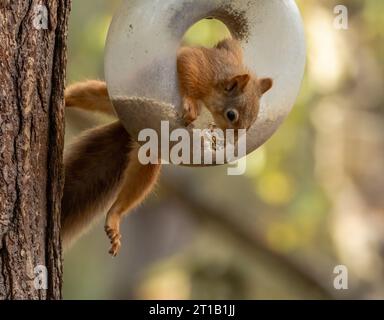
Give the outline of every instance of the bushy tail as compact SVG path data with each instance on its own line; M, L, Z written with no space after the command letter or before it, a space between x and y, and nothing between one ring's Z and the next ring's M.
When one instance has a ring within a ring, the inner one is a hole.
M64 159L65 169L65 178L64 193L62 201L62 205L61 222L62 226L61 233L64 246L64 249L68 249L69 245L84 231L91 226L95 220L109 209L117 195L124 176L124 172L129 160L129 154L134 144L129 135L118 120L110 124L92 129L87 131L80 137L66 150Z
M133 144L132 140L119 121L86 131L72 143L66 151L64 156L65 176L64 194L62 199L61 232L63 243L65 249L85 230L91 225L93 221L110 207L119 189L128 160L128 156ZM113 108L108 95L107 88L104 82L92 80L74 84L66 89L65 94L66 107L72 107L114 115Z

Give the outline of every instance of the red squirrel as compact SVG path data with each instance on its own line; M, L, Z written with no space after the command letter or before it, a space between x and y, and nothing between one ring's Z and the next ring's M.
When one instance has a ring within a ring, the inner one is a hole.
M139 205L153 189L158 179L161 165L157 164L142 165L138 159L138 143L127 132L118 120L110 124L87 131L70 146L64 157L65 173L65 183L62 204L62 236L64 247L68 246L84 229L92 223L99 214L106 212L105 230L111 242L110 255L117 256L121 246L120 222L123 216ZM232 128L241 128L248 129L256 120L259 110L259 98L272 87L272 79L259 79L249 72L243 64L242 50L237 40L227 39L210 49L204 48L181 48L178 54L177 64L181 96L183 100L183 117L187 125L193 122L199 115L202 103L208 108L218 126L223 129ZM87 110L113 114L113 109L105 83L93 80L75 84L67 88L65 94L66 107L75 107Z
M234 39L225 39L217 44L214 48L195 47L184 47L179 50L177 64L180 91L183 101L183 117L187 125L194 121L199 115L203 104L210 111L217 126L223 130L230 129L249 129L258 116L260 99L262 95L271 89L273 82L270 78L259 79L247 69L243 61L243 52L239 42Z

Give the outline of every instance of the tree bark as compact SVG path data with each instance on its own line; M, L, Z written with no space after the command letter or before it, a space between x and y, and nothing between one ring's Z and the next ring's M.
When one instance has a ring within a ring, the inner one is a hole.
M60 207L63 183L63 170L62 159L64 132L63 104L66 60L66 39L70 0L0 0L0 299L61 299L62 263L60 236ZM45 266L47 270L47 290L36 286L36 266ZM47 26L39 17L44 18L44 12L38 8L47 8Z

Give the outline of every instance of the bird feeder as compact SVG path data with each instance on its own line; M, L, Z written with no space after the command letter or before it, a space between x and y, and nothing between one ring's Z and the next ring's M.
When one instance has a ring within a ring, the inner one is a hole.
M305 67L306 53L302 20L294 0L181 0L125 0L115 15L108 34L105 57L105 74L109 93L119 119L130 134L137 139L142 130L150 128L162 135L161 122L168 121L170 130L185 128L181 120L181 99L178 88L177 67L177 52L184 34L195 23L206 18L214 18L220 20L227 26L233 37L241 41L244 52L244 61L246 66L259 77L271 77L274 81L274 86L266 95L262 97L258 119L247 133L246 154L254 151L265 142L278 128L291 110L299 92ZM205 111L194 124L195 128L209 128L213 118ZM192 136L192 129L188 128L189 132Z

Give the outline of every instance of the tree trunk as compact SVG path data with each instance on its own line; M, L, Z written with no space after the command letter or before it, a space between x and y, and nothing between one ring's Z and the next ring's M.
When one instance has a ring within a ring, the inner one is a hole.
M69 13L70 0L0 0L0 299L61 299L62 265L60 234L60 207L63 183L63 172L62 158L64 133L63 102L63 94L65 78L67 21Z

